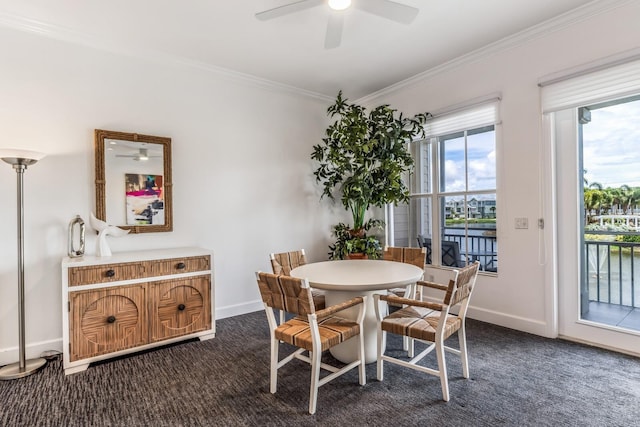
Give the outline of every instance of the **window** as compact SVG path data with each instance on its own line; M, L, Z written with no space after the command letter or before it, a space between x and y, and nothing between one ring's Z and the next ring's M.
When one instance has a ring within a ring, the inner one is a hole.
M427 248L428 263L445 266L460 267L476 260L480 261L482 271L497 272L498 255L496 234L497 230L496 172L496 129L498 103L494 101L453 113L437 116L427 127L427 138L410 143L409 148L415 160L414 172L406 178L411 195L409 204L392 207L390 215L393 226L390 241L397 246L423 246Z

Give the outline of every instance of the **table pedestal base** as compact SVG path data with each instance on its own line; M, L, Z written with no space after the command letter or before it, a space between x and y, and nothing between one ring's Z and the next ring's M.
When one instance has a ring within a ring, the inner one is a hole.
M327 306L331 306L359 296L367 296L366 309L363 325L364 346L365 356L365 363L374 363L377 359L377 321L375 313L375 307L374 294L379 294L386 291L359 291L355 292L330 290L332 291L325 291L325 295ZM355 337L330 349L330 353L338 360L344 363L349 363L358 359L358 343ZM356 319L359 308L360 307L356 306L343 311L336 315L350 319Z

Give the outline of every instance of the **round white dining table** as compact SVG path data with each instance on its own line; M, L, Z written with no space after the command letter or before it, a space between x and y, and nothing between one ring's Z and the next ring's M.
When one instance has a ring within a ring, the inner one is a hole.
M326 305L331 306L358 296L368 296L367 300L363 331L366 364L376 361L376 334L377 320L375 315L374 300L373 295L388 289L406 286L422 279L424 270L412 264L382 260L336 260L306 264L293 269L289 275L298 278L307 278L311 287L326 291ZM348 363L357 359L357 341L352 339L332 348L331 353L335 358L343 362ZM346 318L356 318L358 307L354 307L343 311L340 315Z

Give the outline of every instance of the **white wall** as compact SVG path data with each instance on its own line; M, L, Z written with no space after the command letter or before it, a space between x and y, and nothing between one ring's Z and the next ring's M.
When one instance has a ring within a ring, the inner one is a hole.
M554 310L555 298L552 245L550 232L553 219L548 202L551 189L546 171L551 167L540 160L548 157L542 140L538 82L540 77L638 47L640 43L640 2L629 2L625 6L601 15L591 17L559 31L550 31L516 47L492 54L423 79L413 79L411 84L365 99L372 105L387 103L408 114L426 111L434 111L497 92L502 93L500 137L497 153L498 175L499 277L479 277L470 312L471 317L543 335L553 336L556 332ZM515 217L528 217L529 230L514 230ZM543 233L536 226L538 217L544 217L548 225Z
M313 180L312 145L319 142L328 123L325 113L328 102L182 65L125 56L71 44L0 27L0 147L32 148L49 154L25 173L26 337L29 357L38 356L43 349L61 350L61 259L66 256L68 222L79 213L87 222L94 205L93 132L96 128L171 137L173 146L174 232L109 238L112 252L196 245L210 249L215 253L216 300L219 317L249 312L261 307L254 275L255 270L270 270L268 253L305 248L312 260L326 259L331 226L342 212L319 200L319 189ZM0 165L0 365L17 361L18 324L17 320L16 175L9 165ZM87 228L87 254L95 254L95 235Z

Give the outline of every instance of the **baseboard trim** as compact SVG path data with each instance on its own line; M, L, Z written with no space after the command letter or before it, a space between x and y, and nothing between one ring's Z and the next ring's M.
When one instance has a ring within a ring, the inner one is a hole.
M44 352L49 352L62 353L62 338L57 339L51 340L28 344L26 345L25 352L26 359L41 358ZM0 349L0 366L18 362L19 360L19 350L17 346L8 348Z
M640 357L640 353L636 352L626 349L602 344L576 338L562 335L557 336L564 340L586 345L593 347L599 348L636 357Z
M555 336L550 336L548 326L545 321L528 318L476 307L469 306L467 314L467 317L477 320L516 330L550 338L555 338Z
M549 338L556 338L557 336L550 334L550 329L548 325L544 320L540 320L519 316L482 308L475 306L469 305L467 313L467 317L476 320L532 334ZM437 303L441 303L443 301L428 297L424 300Z
M216 319L222 319L250 313L257 311L264 310L264 305L262 300L256 300L245 303L228 306L224 307L216 308Z

